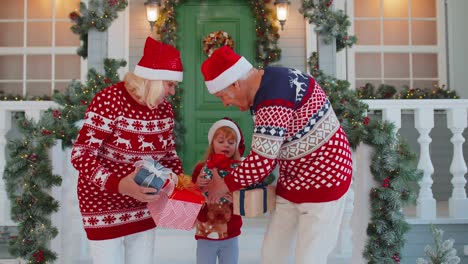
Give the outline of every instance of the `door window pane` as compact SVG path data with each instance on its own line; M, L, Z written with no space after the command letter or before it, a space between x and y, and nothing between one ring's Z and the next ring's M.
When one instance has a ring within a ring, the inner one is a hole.
M50 80L51 78L51 56L49 55L29 55L26 57L27 69L27 79L39 79L43 80L47 79Z
M384 21L384 45L408 45L409 43L409 38L408 21Z
M438 84L438 82L433 80L415 80L414 83L414 88L426 89L430 89L436 87Z
M413 76L416 78L437 78L438 76L438 65L437 54L421 53L417 54L413 54L413 72L414 72Z
M372 0L355 0L354 3L354 7L355 17L380 17L380 1Z
M79 46L80 44L79 36L73 33L70 29L73 23L69 22L58 22L57 21L55 31L56 29L56 41L55 45L58 46Z
M0 47L14 47L23 46L23 22L0 22Z
M61 93L63 93L67 88L70 83L71 82L61 82L57 81L56 83L55 81L55 90Z
M401 91L403 87L410 87L411 89L410 81L408 80L384 80L384 83L387 85L394 86L397 91Z
M435 18L436 16L436 4L435 0L412 0L411 2L412 4L411 9L412 13L412 17L419 18Z
M58 79L79 79L80 77L80 57L75 55L57 55L55 58L55 78Z
M0 79L3 80L7 79L8 80L20 80L22 79L23 71L23 63L22 56L20 55L3 55L5 56L0 56Z
M437 26L435 21L413 21L412 24L412 44L417 45L437 45Z
M355 34L360 37L357 40L358 45L380 45L380 21L370 21L364 20L366 21L356 21L355 24Z
M51 19L52 17L52 9L53 5L52 0L28 0L27 3L27 18L30 19Z
M23 1L21 0L2 0L1 3L0 14L0 18L3 19L23 19L23 12L24 8Z
M80 0L55 0L55 4L56 18L59 19L68 19L70 13L75 10L79 11L80 7Z
M378 53L359 53L361 54L356 54L355 63L356 61L356 77L359 78L380 78L381 76L381 55Z
M407 18L408 16L408 0L383 0L383 16L386 18Z
M30 22L28 23L27 24L27 46L33 47L42 46L51 46L52 44L52 23L50 22Z
M40 97L45 95L49 95L50 96L52 94L51 89L51 82L27 82L27 95L30 96L36 96Z
M409 60L409 54L397 53L384 53L384 77L387 78L408 78L410 70L409 65L410 65Z
M0 95L6 96L9 95L22 96L23 92L23 90L22 83L14 83L11 82L7 83L0 83Z

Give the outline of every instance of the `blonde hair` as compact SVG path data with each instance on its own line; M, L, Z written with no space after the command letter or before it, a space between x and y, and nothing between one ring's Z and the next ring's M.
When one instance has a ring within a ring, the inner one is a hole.
M156 101L164 96L164 86L162 80L148 80L140 77L129 71L124 78L124 83L127 90L138 102L145 105L151 109L153 109L157 107Z
M215 154L214 147L214 143L213 145L214 140L217 136L221 134L225 136L226 137L233 139L237 142L237 134L232 128L225 126L222 127L218 128L213 135L213 136L204 156L204 158L202 162L207 160L210 156L210 155ZM241 157L238 144L236 144L236 146L235 151L233 156L228 158L239 160Z

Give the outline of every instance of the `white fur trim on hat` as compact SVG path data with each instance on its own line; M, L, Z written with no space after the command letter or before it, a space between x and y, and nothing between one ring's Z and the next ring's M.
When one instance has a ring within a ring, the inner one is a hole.
M251 63L247 61L243 56L237 62L214 79L209 81L205 82L209 92L212 94L216 93L226 88L243 76L253 67Z
M223 119L221 120L219 120L214 123L209 130L208 135L208 141L210 145L212 140L212 139L217 129L223 127L227 127L232 128L235 132L237 137L237 141L236 148L238 147L241 139L241 135L239 130L236 125L236 124L231 121Z
M143 67L139 65L135 66L134 74L142 78L149 80L159 80L176 81L181 82L183 79L183 72L178 71L164 70L150 69L152 68Z

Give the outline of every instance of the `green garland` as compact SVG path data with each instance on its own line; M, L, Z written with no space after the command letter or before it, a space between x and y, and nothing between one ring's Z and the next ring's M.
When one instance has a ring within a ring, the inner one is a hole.
M4 176L9 197L12 202L12 215L19 224L19 236L10 242L10 250L14 256L21 257L32 263L50 263L56 258L55 253L47 249L47 242L57 235L57 230L50 224L50 215L58 209L58 202L43 191L53 186L59 186L61 181L60 177L51 173L52 169L46 153L56 139L62 139L64 147L70 146L78 131L73 124L82 118L89 102L98 91L118 81L117 69L126 63L122 61L106 60L105 64L106 76L99 75L92 68L88 75L88 83L84 85L78 82L71 83L64 95L54 94L54 100L62 106L57 109L50 109L43 115L38 123L23 118L19 119L18 124L25 137L9 142L8 148L11 152L11 159L7 162ZM370 263L399 263L400 251L404 244L403 236L408 227L401 212L402 206L415 200L415 192L408 187L408 182L418 181L423 175L415 168L415 156L403 141L396 136L395 129L392 124L371 119L363 115L368 107L359 100L355 92L349 90L349 83L326 75L317 68L312 57L308 60L312 65L312 74L328 93L335 110L349 138L352 147L355 148L362 142L373 146L375 151L371 166L372 173L381 186L371 190L371 221L368 227L368 241L364 254ZM270 63L279 60L281 52L277 46L278 30L268 17L273 13L264 5L270 1L255 1L250 1L256 19L257 45L257 61L260 67L266 66ZM162 41L174 45L177 38L177 30L174 9L179 1L169 1L163 6L158 26L158 32ZM84 38L91 26L83 22L95 16L96 12L90 11L89 15L77 16L78 33ZM98 17L102 20L94 20L94 25L100 25L97 30L107 28L112 20L107 20L114 13ZM333 37L348 36L344 33L337 34L333 31L322 30L318 27L321 35ZM182 91L177 91L178 96L172 98L176 113L180 106L180 96ZM109 0L104 6L114 3L126 4L126 1ZM302 10L306 11L310 4L310 0L304 0ZM312 19L313 23L328 21L325 16L320 20ZM175 131L183 131L182 126L176 122ZM343 42L345 46L350 46L352 42ZM325 1L320 1L321 9ZM326 13L332 17L334 13ZM340 21L348 19L342 17Z
M304 0L299 11L300 11L311 24L315 24L315 32L324 38L325 44L330 44L334 39L336 42L336 46L337 52L347 47L350 47L356 43L357 39L356 37L348 34L348 30L351 24L343 10L334 10L331 8L334 0L319 0L319 3L314 3L314 0Z
M7 147L10 152L10 157L5 166L4 177L7 193L11 203L12 219L18 223L18 235L13 239L9 241L9 251L13 256L22 258L31 263L52 263L56 258L56 254L48 248L48 244L58 233L57 229L52 225L50 220L51 214L58 211L60 203L47 193L50 188L61 185L61 176L52 174L52 166L47 152L55 143L57 139L62 140L63 147L71 146L73 141L77 136L78 130L75 126L75 122L82 119L89 103L97 92L110 85L119 81L117 69L127 64L123 61L106 59L104 63L105 71L104 77L91 68L88 74L88 81L86 85L76 81L69 84L65 92L61 93L56 92L53 97L60 107L53 109L49 109L43 114L38 122L28 119L23 115L17 117L17 124L22 136L8 142Z
M405 244L404 235L410 228L402 212L404 206L415 203L417 194L415 189L411 187L411 183L418 182L424 174L416 168L416 156L403 139L397 136L397 132L393 123L373 119L366 116L368 106L359 99L358 92L349 89L350 85L347 81L337 79L324 73L319 68L317 53L313 53L307 62L312 74L325 90L342 125L349 139L351 145L354 150L361 142L373 147L373 154L370 168L374 179L381 186L372 188L370 193L371 209L371 218L367 228L368 236L363 255L367 259L369 264L387 264L400 263L401 251Z
M117 17L117 12L124 10L128 4L128 0L89 0L89 9L84 2L80 2L80 11L74 11L69 14L69 17L74 24L71 28L71 31L79 36L82 43L80 48L78 49L77 54L84 58L87 58L88 44L88 31L93 28L97 29L99 31L103 32L107 30L111 24Z
M368 83L363 86L357 89L357 94L360 99L457 99L461 98L456 94L456 92L449 89L444 86L435 86L431 88L410 88L405 86L398 91L394 86L381 84L376 91L374 85Z
M402 212L403 207L414 203L416 199L416 192L409 183L418 182L422 177L422 172L416 168L416 156L402 138L398 137L393 123L377 120L373 118L365 117L368 106L359 99L356 92L349 89L350 85L347 81L337 79L325 74L314 64L316 56L315 53L309 60L311 68L311 73L326 91L337 115L354 150L361 142L373 147L373 157L371 163L371 172L375 180L381 186L372 188L370 193L371 209L371 218L367 228L368 239L363 253L369 264L391 264L400 262L401 251L404 246L404 234L410 229Z

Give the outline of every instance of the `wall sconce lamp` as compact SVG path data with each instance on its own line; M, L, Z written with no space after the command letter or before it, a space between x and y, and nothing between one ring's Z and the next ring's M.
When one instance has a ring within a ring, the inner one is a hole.
M158 18L159 14L159 9L161 5L160 0L147 0L144 4L146 8L146 13L147 19L150 25L151 29L152 32L153 30L154 25Z
M287 0L275 0L274 4L276 8L276 12L278 21L279 21L281 26L281 30L285 29L284 28L284 25L286 21L288 14L288 10L290 2Z

